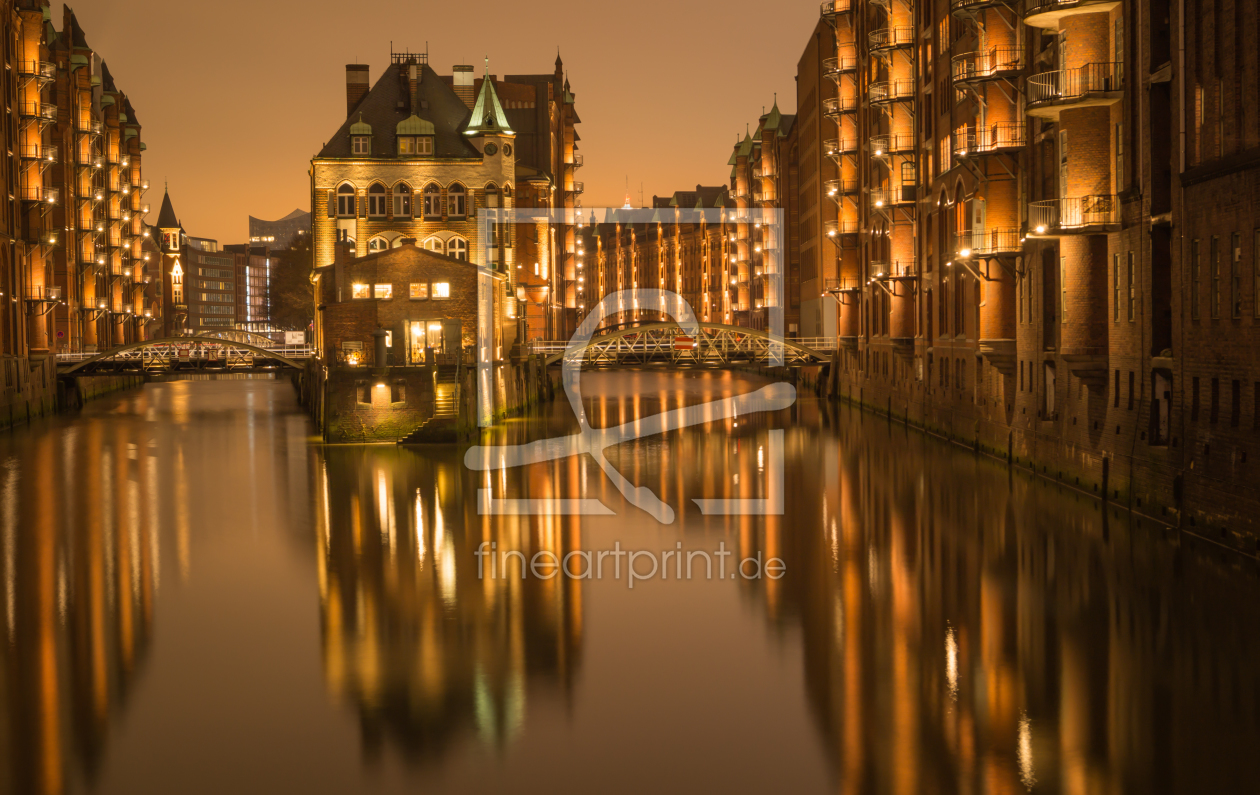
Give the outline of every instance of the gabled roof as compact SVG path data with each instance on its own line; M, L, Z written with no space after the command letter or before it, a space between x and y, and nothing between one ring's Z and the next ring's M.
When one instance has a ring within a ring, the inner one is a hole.
M465 135L472 136L484 134L511 134L512 131L493 85L493 81L488 72L488 60L487 58L486 70L477 99L472 111L469 125L465 131Z
M407 64L391 64L356 107L354 115L346 119L319 153L320 158L352 158L350 127L360 121L372 127L374 158L395 158L397 151L396 139L398 125L414 115L434 126L434 154L440 158L480 158L481 154L461 133L470 116L467 106L447 83L426 64L418 64L419 78L414 101L407 84Z
M774 105L762 124L762 129L770 131L778 131L781 122L783 117L777 106L777 97Z
M180 223L175 212L168 192L165 193L157 222L156 227L160 229L175 229L181 227Z

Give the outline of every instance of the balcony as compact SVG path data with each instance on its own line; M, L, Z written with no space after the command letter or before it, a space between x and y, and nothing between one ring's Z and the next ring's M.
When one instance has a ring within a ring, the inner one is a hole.
M55 188L48 188L40 185L19 188L19 193L20 199L27 202L47 204L56 204L59 196L59 191Z
M37 119L43 123L51 123L56 121L58 116L58 109L56 105L47 103L20 103L19 111L22 118L27 119Z
M869 87L869 97L872 104L881 105L897 102L910 101L915 100L915 80L910 78L902 78L897 80L872 83Z
M987 8L998 7L1009 8L1009 3L1005 0L951 0L950 5L951 12L957 14L964 14L968 12L978 11Z
M1119 223L1119 207L1118 196L1111 194L1100 194L1030 202L1029 207L1029 235L1051 237L1069 234L1088 234L1107 231Z
M38 161L49 164L57 162L59 151L57 145L31 144L24 144L19 147L20 152L20 156L23 160Z
M960 248L956 253L959 258L966 259L977 257L990 257L1022 254L1023 236L1019 228L989 228L960 234L955 242Z
M858 68L858 61L856 48L851 45L842 45L838 52L837 56L824 59L822 65L824 75L838 83L842 75L856 72Z
M1024 20L1027 25L1038 28L1058 30L1059 20L1065 17L1079 14L1108 12L1120 5L1119 0L1027 0L1024 10Z
M869 48L872 52L884 52L899 49L913 47L915 42L915 30L913 26L894 26L871 31L868 38Z
M914 136L910 134L873 135L870 140L871 155L880 159L894 154L913 153L915 146Z
M843 114L856 112L858 105L857 96L839 96L824 100L823 105L824 115L839 122L839 117Z
M573 168L581 168L584 164L584 156L580 154L573 154L572 164Z
M103 133L103 123L95 120L81 118L77 126L79 131L91 135L99 135Z
M1021 48L1011 47L997 47L985 52L972 52L954 56L952 60L952 75L954 83L965 87L992 80L1012 78L1023 70L1023 54Z
M44 61L34 60L19 62L19 73L22 77L35 78L42 82L48 82L56 78L57 69L55 63Z
M584 183L580 181L574 181L572 184L572 193L577 194L582 194L584 191Z
M1089 64L1073 69L1039 73L1028 78L1026 89L1027 103L1026 108L1029 115L1047 118L1057 118L1062 109L1112 105L1121 98L1123 89L1123 69L1120 63L1101 62Z
M850 235L857 234L859 230L859 226L858 221L849 219L824 220L824 231L827 237L834 239L844 235Z
M976 130L965 129L955 133L953 137L953 153L956 158L964 158L988 155L1018 150L1026 145L1025 125L1016 122L995 124L986 129Z
M844 195L856 193L858 189L858 182L856 178L848 179L835 179L824 181L824 188L826 195L838 204L842 201Z
M857 137L852 138L830 139L824 141L823 144L824 153L829 157L837 161L844 156L856 153L858 145Z
M852 10L852 4L851 0L826 0L820 4L820 12L823 19L834 25L835 16L842 14L849 14Z
M915 184L903 184L895 186L891 189L877 189L871 191L871 204L875 211L882 211L894 206L913 204L916 200Z

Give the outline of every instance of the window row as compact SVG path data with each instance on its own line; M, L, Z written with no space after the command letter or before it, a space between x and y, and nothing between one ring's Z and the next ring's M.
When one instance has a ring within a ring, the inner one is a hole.
M450 282L410 282L408 294L411 300L446 299L451 297L451 291ZM391 300L393 296L393 284L370 284L356 283L352 285L352 299L359 300L368 299Z
M432 236L421 244L424 249L463 261L468 261L468 241L460 236L455 236L444 242L440 237ZM385 251L391 248L391 242L383 236L378 235L371 238L368 242L368 249L371 254ZM402 238L397 237L393 242L392 247L400 247Z
M396 217L419 217L434 219L442 217L444 209L448 217L460 218L467 215L469 191L459 183L452 184L443 195L443 190L437 183L429 183L421 192L418 203L413 205L412 188L404 182L396 185L390 194L382 183L373 183L368 189L365 199L358 198L356 188L351 183L343 183L329 199L329 216L346 217L364 216L380 218L387 217L392 205L392 215ZM490 182L484 189L487 196L497 196L500 192L497 186ZM502 195L509 198L512 194L510 186L503 186Z

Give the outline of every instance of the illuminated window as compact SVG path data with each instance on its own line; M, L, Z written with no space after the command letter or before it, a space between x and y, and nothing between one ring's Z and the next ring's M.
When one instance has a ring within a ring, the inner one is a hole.
M388 242L382 237L377 236L369 240L368 248L370 252L380 252L388 249Z
M368 190L369 215L373 217L384 217L386 214L386 203L385 190L384 186L379 183L375 183Z
M447 249L447 255L463 261L468 261L467 247L467 243L463 238L455 237L448 242Z
M398 155L411 155L415 154L416 144L416 138L409 136L400 136L398 139Z
M429 296L429 285L426 283L410 283L410 299L415 300L427 300Z
M393 213L395 217L410 217L411 213L411 191L409 185L402 183L395 187L393 195Z
M347 183L340 186L337 191L337 212L339 217L353 217L355 214L355 190L353 186Z
M352 285L352 299L366 299L370 297L370 293L369 286L365 284L356 284L358 283Z
M423 213L426 218L436 218L441 216L441 192L440 188L437 184L431 183L423 189Z
M374 297L377 299L382 299L387 300L392 298L392 284L376 284L374 287Z
M448 199L449 215L452 217L464 217L466 214L466 190L461 184L455 184L450 187L448 191Z
M450 285L446 282L436 282L432 284L432 297L436 299L450 298Z

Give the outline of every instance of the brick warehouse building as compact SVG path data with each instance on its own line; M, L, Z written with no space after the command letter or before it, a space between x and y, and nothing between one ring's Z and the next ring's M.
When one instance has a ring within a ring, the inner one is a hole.
M833 387L846 397L1156 516L1251 550L1260 531L1247 455L1260 441L1260 364L1253 335L1260 332L1260 139L1255 0L1226 4L1204 0L1185 4L1031 0L1017 12L996 0L880 4L858 0L827 2L798 66L798 98L802 335L837 333L841 341ZM820 257L814 243L824 237L833 243Z
M451 76L440 76L427 64L427 55L392 53L390 66L370 89L368 66L347 65L347 119L312 162L313 250L317 269L333 263L335 242L352 242L359 257L381 252L414 237L426 249L459 259L490 263L505 279L504 295L515 294L518 285L525 288L527 300L519 302L526 319L524 333L531 338L567 336L574 327L579 291L576 226L583 184L574 177L582 162L575 125L579 122L560 58L549 75L510 75L498 80L487 72L479 78L471 66L455 66ZM529 229L514 223L496 227L493 240L481 240L479 230L485 214L530 208ZM514 311L504 330L511 346L518 332Z

